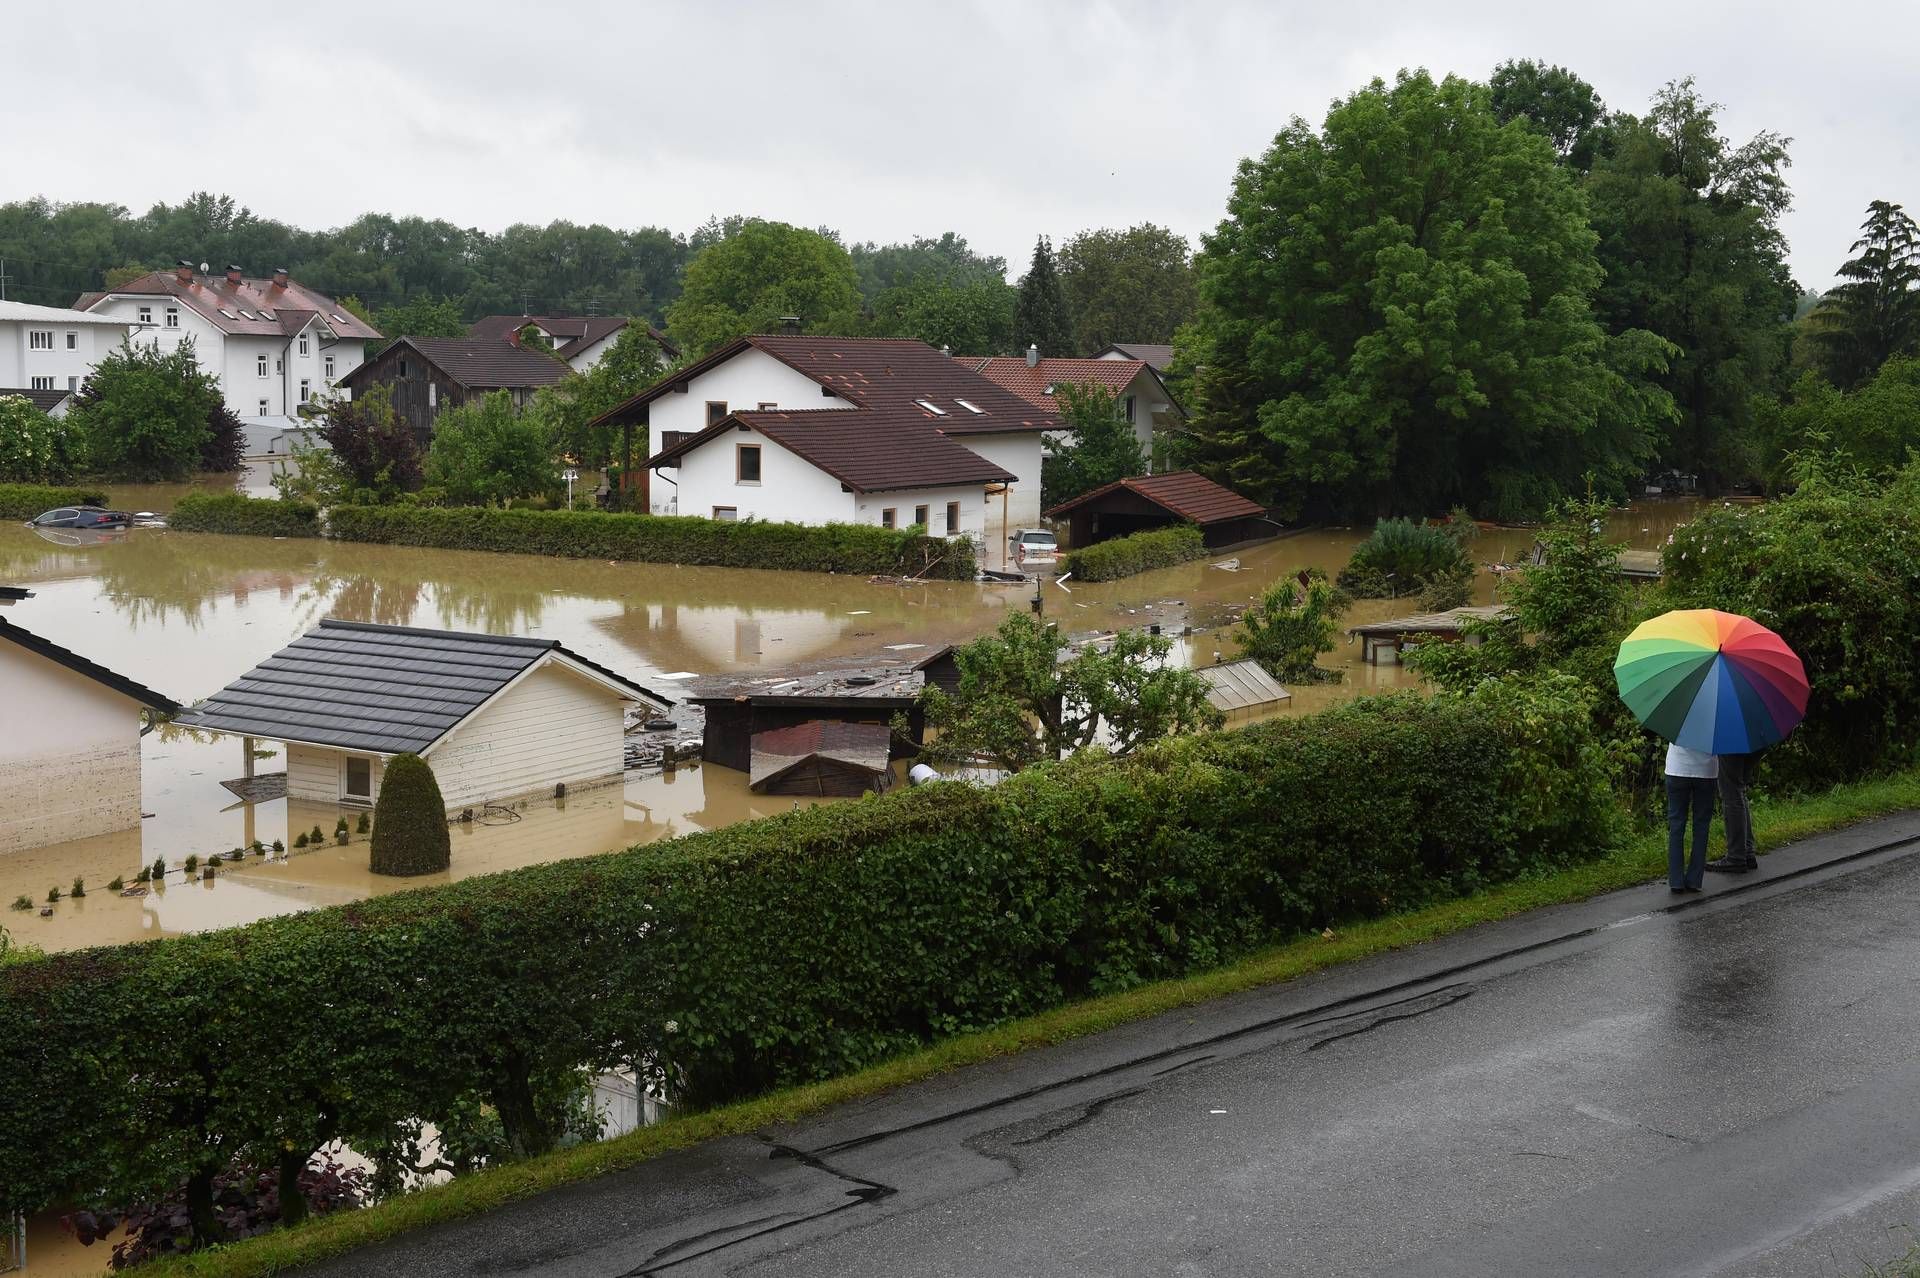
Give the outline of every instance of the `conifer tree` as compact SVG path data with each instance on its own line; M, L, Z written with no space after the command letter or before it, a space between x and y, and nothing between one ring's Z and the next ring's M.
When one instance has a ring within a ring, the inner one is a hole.
M1014 317L1014 340L1017 353L1025 353L1030 346L1037 346L1043 357L1071 356L1075 351L1070 315L1049 240L1043 235L1037 241L1029 272L1020 282Z

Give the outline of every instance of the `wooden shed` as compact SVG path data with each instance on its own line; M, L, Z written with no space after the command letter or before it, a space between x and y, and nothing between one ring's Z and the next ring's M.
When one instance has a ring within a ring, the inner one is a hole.
M853 797L869 791L883 792L891 787L893 779L890 768L892 733L886 725L815 719L789 727L755 733L751 741L750 790L765 794Z
M1248 658L1195 669L1195 673L1209 684L1208 701L1216 708L1230 715L1273 709L1290 701L1292 694L1255 660Z
M498 339L400 337L343 377L340 384L357 400L375 385L387 388L395 413L413 429L424 445L431 438L433 424L440 413L500 389L510 392L516 405L524 407L539 388L559 382L573 374L568 365L551 355Z
M1048 519L1069 521L1071 546L1083 547L1112 538L1186 522L1201 527L1207 547L1216 548L1273 536L1280 530L1260 505L1190 470L1117 480L1043 512Z
M869 672L832 672L768 683L763 681L719 693L686 698L705 710L701 759L750 773L754 738L768 731L794 727L813 721L888 726L897 714L905 714L909 729L906 739L890 736L890 758L912 755L924 735L924 716L918 701L924 682L918 669Z
M1430 640L1457 641L1463 639L1469 622L1497 620L1508 613L1507 605L1466 606L1436 613L1415 614L1351 627L1346 632L1350 640L1358 636L1363 642L1363 660L1369 664L1397 664L1404 649L1411 644Z

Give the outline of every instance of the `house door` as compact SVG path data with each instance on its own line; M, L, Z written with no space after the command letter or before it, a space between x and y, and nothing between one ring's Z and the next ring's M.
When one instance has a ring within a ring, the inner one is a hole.
M341 798L348 803L370 804L372 800L371 787L372 759L362 756L343 755L341 761Z

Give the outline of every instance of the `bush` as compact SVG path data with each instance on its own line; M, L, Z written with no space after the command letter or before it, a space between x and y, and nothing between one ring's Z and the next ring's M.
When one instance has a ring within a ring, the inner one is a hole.
M1325 571L1314 567L1275 581L1244 613L1234 635L1246 655L1259 662L1268 673L1286 682L1336 682L1342 673L1317 666L1318 655L1333 651L1339 631L1338 620L1350 604L1345 595L1328 581Z
M384 767L375 813L377 819L370 843L371 869L374 874L409 876L446 871L450 862L450 836L445 815L445 803L429 763L416 754L399 754ZM342 845L349 838L344 815L335 829Z
M1095 582L1109 581L1198 559L1206 554L1203 535L1198 525L1179 524L1174 526L1119 537L1067 552L1063 561L1064 570L1071 573L1076 580Z
M321 535L318 508L311 504L299 501L251 498L236 492L211 493L191 492L179 498L168 517L168 525L175 530L275 537L306 538Z
M89 464L107 474L139 480L183 479L198 468L205 453L215 446L214 416L223 401L217 380L199 367L192 340L187 338L165 353L154 344L125 342L97 363L70 411L69 419L86 439Z
M11 520L31 519L48 510L63 506L106 506L109 496L102 490L80 487L62 487L33 484L0 483L0 518Z
M941 579L970 580L977 574L974 549L966 538L943 539L869 525L835 524L812 526L754 521L726 522L697 517L467 507L441 508L399 506L340 506L328 511L328 535L338 540L644 562L873 574L919 574Z
M67 420L51 418L23 396L0 395L0 481L29 484L65 481L83 466L85 449L83 437Z
M1429 525L1402 518L1379 520L1373 533L1356 547L1337 581L1341 588L1358 598L1397 597L1421 594L1436 586L1458 594L1458 584L1447 587L1444 582L1472 581L1473 565L1466 551L1461 530L1473 528L1469 521L1455 520L1443 525Z
M532 414L519 412L509 392L502 389L465 404L443 410L435 420L426 463L427 479L457 503L508 506L514 501L551 494L561 486L560 470L545 424Z
M1028 770L992 790L950 782L792 813L608 855L556 862L208 933L36 958L0 969L0 1212L141 1202L222 1170L234 1150L312 1151L338 1138L376 1159L425 1121L447 1130L484 1102L521 1149L539 1148L555 1131L550 1096L583 1067L659 1066L688 1102L703 1103L843 1073L926 1043L1087 995L1216 966L1266 944L1602 852L1617 828L1602 768L1592 765L1580 692L1556 688L1550 698L1379 696L1324 714L1157 744L1124 759L1078 759ZM381 809L376 839L400 818Z

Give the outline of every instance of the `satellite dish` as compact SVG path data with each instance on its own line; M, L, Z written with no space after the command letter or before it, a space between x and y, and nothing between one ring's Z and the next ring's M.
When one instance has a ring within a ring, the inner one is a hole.
M202 262L199 269L202 274L206 274L210 272L210 265L206 262Z

